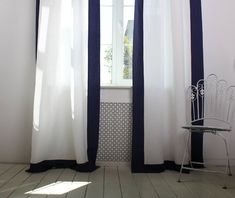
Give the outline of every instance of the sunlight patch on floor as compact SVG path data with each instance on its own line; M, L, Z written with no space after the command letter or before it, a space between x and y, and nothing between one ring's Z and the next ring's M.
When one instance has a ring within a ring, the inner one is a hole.
M91 183L92 182L79 182L63 181L59 181L54 183L53 183L36 189L25 193L26 194L37 194L54 195L59 195L67 193L78 188L82 187Z

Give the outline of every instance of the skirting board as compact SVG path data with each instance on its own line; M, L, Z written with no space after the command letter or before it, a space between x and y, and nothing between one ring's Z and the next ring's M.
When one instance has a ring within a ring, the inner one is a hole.
M129 162L124 162L108 161L98 161L95 163L99 166L119 166L130 167L131 163ZM214 165L217 166L224 166L226 163L226 159L205 159L205 164L211 165L214 166ZM235 158L231 158L230 160L230 164L231 166L235 166Z
M130 165L130 162L120 162L106 161L97 161L96 164L98 166L111 166L109 167L115 166L130 167L131 163Z
M221 165L222 166L226 164L226 162L227 164L226 159L210 159L206 158L205 160L204 158L205 164L212 165L216 165L220 166ZM235 166L235 158L230 158L230 164L231 166Z

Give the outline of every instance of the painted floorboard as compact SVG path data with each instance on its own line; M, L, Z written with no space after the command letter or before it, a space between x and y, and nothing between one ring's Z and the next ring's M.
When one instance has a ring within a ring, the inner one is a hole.
M230 185L228 185L228 189L224 189L222 188L224 184L224 175L219 174L215 174L205 173L206 174L201 174L202 182L204 184L208 187L209 190L213 192L216 198L220 198L221 197L226 198L230 198L235 197L232 193L233 189Z
M0 187L1 189L4 186L13 178L19 173L27 166L25 165L19 164L21 165L16 165L12 166L3 173L0 177L0 182L1 180Z
M104 198L111 198L109 197L116 198L122 198L121 190L120 185L119 177L117 167L105 167L104 178Z
M170 188L171 189L172 189L175 195L179 198L195 198L197 197L194 192L193 192L188 188L187 187L184 183L185 182L178 183L177 181L178 177L178 173L173 171L166 171L163 173L161 173L163 178L168 184Z
M104 167L100 167L95 171L91 173L90 174L89 182L92 182L88 185L87 189L87 191L85 197L86 198L103 198L104 190Z
M43 178L37 186L35 186L35 189L46 186L47 185L51 184L57 181L60 176L64 170L65 169L52 169L47 171L48 172L46 176L44 177ZM34 198L45 198L48 196L44 194L45 195L29 194L29 196L27 197Z
M133 174L134 179L138 188L139 193L142 198L144 197L153 198L160 198L159 194L155 191L147 175L148 174L143 173L139 173L137 174Z
M4 175L4 171L5 172L13 166L15 165L12 164L0 164L0 177L3 173Z
M0 164L0 186L2 186L5 181L6 180L2 180L1 178L1 174L2 175L6 172L12 167L14 166L11 164Z
M35 186L39 186L38 185L48 172L42 172L44 173L40 173L30 174L30 177L26 178L28 179L26 180L8 197L11 198L27 198L28 196L29 195L24 193L31 191L37 187Z
M210 198L210 197L217 198L222 198L220 197L226 198L230 198L235 197L234 195L232 195L233 188L229 188L226 190L222 188L224 183L224 175L212 173L205 173L194 171L193 171L189 174L183 174L182 181L181 183L183 183L193 191L197 196L201 198L201 197Z
M183 174L182 180L181 184L182 183L196 196L202 198L210 198L215 197L215 195L212 190L209 189L207 184L202 182L202 177L201 179L200 175L196 174L193 172L189 173L191 174Z
M89 184L85 185L70 192L68 194L66 198L85 198L87 190ZM76 174L73 181L76 182L89 182L89 177L90 173L84 173L76 172Z
M62 181L67 182L65 181L69 182L72 182L74 179L76 172L74 170L70 169L64 169L64 170L58 178L57 181L60 182L64 182ZM67 194L63 194L61 195L48 195L48 198L66 198Z
M149 179L152 184L153 187L159 196L159 197L170 198L177 198L176 194L174 192L167 183L162 177L162 174L148 174Z
M0 188L0 197L2 198L9 197L9 195L13 193L15 189L17 189L30 175L29 173L25 172L28 167L26 167L16 174L13 178Z
M140 194L139 193L138 188L132 175L129 167L120 167L122 166L118 167L118 171L120 179L121 189L123 198L140 198Z

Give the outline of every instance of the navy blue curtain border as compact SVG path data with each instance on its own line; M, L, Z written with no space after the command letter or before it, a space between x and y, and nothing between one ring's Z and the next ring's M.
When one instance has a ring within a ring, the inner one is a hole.
M100 104L100 1L94 0L89 0L89 16L88 51L88 118L87 122L88 132L87 130L88 136L88 149L87 154L88 152L89 167L95 169L96 167L95 162L96 164L96 159L98 147L99 131L99 126Z
M99 129L99 122L100 100L100 16L100 2L96 0L89 0L89 10L88 45L88 101L87 130L87 138L88 147L87 152L88 158L88 162L83 164L77 164L75 160L46 160L39 163L34 164L30 163L30 168L26 171L33 173L42 172L52 168L70 168L82 172L90 172L95 170L99 167L96 166L96 159L98 147ZM36 0L36 45L37 47L38 27L40 1L40 0Z
M131 166L132 172L141 172L145 169L144 166L144 78L143 71L144 65L143 54L144 56L143 47L143 0L135 0L135 13L134 24L133 47L133 122L132 145L132 157Z
M203 32L202 15L201 4L201 0L190 0L190 6L191 28L191 68L192 72L191 73L192 85L196 85L197 81L204 78L203 49ZM203 134L199 133L192 133L191 140L191 155L192 161L203 162ZM202 168L205 166L201 165L197 165L197 168ZM199 122L201 123L196 123L202 125L203 125L203 122Z
M35 23L35 36L36 34L35 39L35 56L37 59L37 53L38 39L38 34L39 20L39 14L40 4L40 0L36 0L36 13L35 20L36 18Z

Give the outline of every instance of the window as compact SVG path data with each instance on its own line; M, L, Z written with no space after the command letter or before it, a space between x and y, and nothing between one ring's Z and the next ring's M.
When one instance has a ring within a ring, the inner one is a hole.
M132 86L132 59L133 37L134 15L134 0L101 0L101 63L101 86L110 86L108 85L117 86Z

